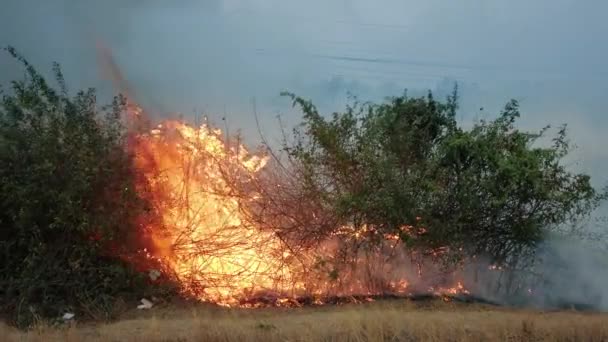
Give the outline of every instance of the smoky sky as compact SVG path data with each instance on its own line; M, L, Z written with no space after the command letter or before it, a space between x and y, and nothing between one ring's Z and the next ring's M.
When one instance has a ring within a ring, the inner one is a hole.
M96 41L101 41L112 50L118 64L137 93L138 100L160 114L177 111L190 115L202 112L216 119L226 116L231 127L243 129L245 135L256 139L252 101L254 97L265 134L273 135L277 130L275 116L282 112L288 125L296 124L299 117L278 94L284 89L311 98L325 111L340 109L349 92L364 100L380 100L386 96L400 94L406 87L414 93L430 89L445 96L458 81L462 100L460 119L468 123L477 118L491 118L511 97L520 100L522 107L522 126L538 130L546 124L569 124L573 141L578 147L573 158L581 170L592 174L597 185L607 181L608 149L603 148L608 122L606 113L608 64L608 21L604 20L608 2L600 0L522 0L500 1L474 0L449 1L367 0L311 0L307 1L253 0L148 1L142 0L3 0L0 15L0 45L13 45L41 70L49 70L52 60L61 63L70 88L97 87L102 94L112 94L111 84L100 76L95 47ZM0 60L0 79L4 83L22 72L5 55Z

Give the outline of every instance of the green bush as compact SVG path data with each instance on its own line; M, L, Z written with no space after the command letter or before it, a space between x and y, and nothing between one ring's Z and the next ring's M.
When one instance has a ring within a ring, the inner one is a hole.
M289 93L284 93L303 111L304 121L294 132L294 139L285 146L293 166L299 173L305 184L303 191L338 214L340 223L329 228L337 229L344 224L354 226L372 247L388 234L398 235L409 249L442 256L443 261L462 261L464 256L482 255L494 263L515 265L520 255L532 251L545 233L589 214L606 195L593 189L588 175L572 173L563 166L562 160L569 150L565 127L560 130L549 147L535 142L547 132L530 133L518 130L514 124L520 114L516 100L509 102L496 120L480 121L468 130L459 127L455 119L458 103L457 89L445 102L437 101L430 92L427 97L411 98L406 95L388 99L383 104L356 103L326 119L311 102Z
M125 133L120 121L125 100L117 96L111 106L100 110L97 105L95 92L92 88L69 97L59 66L55 64L54 71L60 90L53 89L35 69L12 48L6 48L8 52L25 66L26 80L12 82L9 90L3 94L0 110L0 307L10 321L22 326L31 323L35 317L56 317L68 310L87 317L109 314L114 301L123 293L134 294L144 288L144 279L126 265L123 259L137 251L138 218L147 205L136 194L131 159L125 148Z

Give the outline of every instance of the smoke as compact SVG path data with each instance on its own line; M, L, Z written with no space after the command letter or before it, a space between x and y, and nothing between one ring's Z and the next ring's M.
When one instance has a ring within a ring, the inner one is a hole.
M190 114L203 111L218 118L225 115L255 136L247 126L253 123L251 101L254 96L266 130L275 133L274 115L285 111L291 124L299 119L277 95L284 89L312 98L328 111L339 108L350 91L366 101L400 93L405 88L422 90L440 88L444 79L459 82L463 87L463 100L471 102L463 109L463 120L471 120L482 106L489 112L513 97L521 99L530 117L539 117L543 123L556 121L555 114L584 120L586 126L577 131L578 137L599 140L601 133L585 134L584 129L608 125L601 113L606 86L603 80L608 71L604 62L608 56L608 48L596 42L608 31L603 15L608 5L601 1L576 2L569 0L530 2L519 0L503 5L474 0L461 1L455 4L438 1L407 1L387 0L381 5L364 0L328 2L317 0L303 4L273 0L269 1L219 0L169 2L128 0L93 1L60 0L49 3L32 0L7 0L0 15L0 45L13 44L42 69L55 59L62 64L69 84L75 89L92 86L111 92L111 85L101 82L97 71L95 46L97 38L102 39L114 53L117 61L140 96L141 105ZM13 65L0 58L1 76L18 76ZM555 106L563 113L555 113Z
M608 281L608 251L596 242L584 240L576 236L551 234L521 264L526 266L519 269L504 269L494 266L482 258L478 258L466 265L462 273L468 288L474 296L496 303L509 306L531 307L548 310L559 309L576 309L602 311L608 311L608 289L606 285Z
M573 239L567 239L554 237L545 241L540 248L539 255L540 259L539 264L535 269L543 275L543 280L534 291L539 295L535 297L536 304L546 307L554 307L575 306L592 308L604 311L608 311L608 271L607 256L606 251L584 242Z

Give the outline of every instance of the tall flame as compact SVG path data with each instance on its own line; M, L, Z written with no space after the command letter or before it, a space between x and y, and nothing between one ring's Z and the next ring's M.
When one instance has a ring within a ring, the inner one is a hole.
M155 227L152 239L156 243L157 256L163 259L187 291L216 302L231 303L246 293L285 286L288 282L293 283L283 259L281 244L273 234L259 230L243 214L242 202L248 199L237 198L231 180L242 185L252 180L267 162L267 158L252 155L240 144L231 147L224 143L221 132L204 125L197 128L175 121L166 121L148 133L139 135L136 153L136 167L143 172L153 195L152 200L162 218L162 227ZM256 194L251 191L248 196L255 198Z

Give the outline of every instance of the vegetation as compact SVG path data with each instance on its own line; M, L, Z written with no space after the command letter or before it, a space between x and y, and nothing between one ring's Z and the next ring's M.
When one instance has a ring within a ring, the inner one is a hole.
M346 224L353 226L372 246L387 234L398 235L408 248L440 254L445 261L460 261L466 256L481 255L501 266L514 266L522 255L533 250L547 232L586 216L606 197L605 192L598 193L591 185L589 176L570 172L561 162L570 150L565 127L561 127L549 146L535 143L545 136L547 128L534 133L517 130L515 123L520 114L517 101L509 101L496 120L477 122L473 128L466 130L457 124L455 116L458 106L457 87L445 102L437 101L430 92L427 97L409 98L406 93L381 104L360 103L356 101L343 112L334 114L328 119L321 115L312 102L285 92L303 112L304 122L294 133L294 139L284 146L292 163L300 172L304 191L331 211L339 214L339 223L327 229L335 229Z
M35 317L58 317L67 311L97 317L108 315L111 307L122 291L132 293L145 287L141 278L116 257L134 252L137 217L146 204L136 194L130 158L125 148L125 137L120 118L124 104L123 98L116 98L112 105L100 111L97 107L95 92L92 88L70 97L58 65L54 69L59 91L54 90L36 70L11 47L8 52L24 65L26 72L26 80L12 82L10 91L4 93L0 105L0 227L0 309L11 321L20 325L30 324Z
M568 171L562 161L569 149L565 128L561 128L548 147L538 143L547 130L536 133L520 131L514 126L519 113L517 101L510 101L496 120L479 122L471 129L460 128L455 119L458 99L456 90L445 102L435 100L431 94L423 98L396 97L380 104L356 103L328 118L323 117L311 102L291 94L287 94L304 112L304 123L294 131L294 140L284 146L296 175L287 181L296 183L296 193L277 192L275 183L268 190L295 202L322 210L332 218L307 240L330 235L345 225L352 226L365 245L372 247L379 244L386 235L397 236L409 250L426 252L450 263L462 261L465 256L486 255L496 264L514 266L541 241L545 233L589 214L606 195L593 189L588 176ZM121 117L125 108L125 99L117 96L111 105L99 108L93 88L69 96L60 68L55 64L56 91L15 49L7 48L8 53L25 66L26 79L12 82L0 104L0 298L0 311L19 326L29 325L38 317L57 317L68 311L96 318L110 317L114 303L126 294L133 299L148 289L147 278L132 268L139 251L145 246L142 218L154 219L145 196L135 185L140 185L127 144L128 139ZM270 207L270 212L286 209L289 215L305 215L306 210ZM296 221L261 210L281 223ZM298 232L305 235L311 223L303 219ZM305 246L309 241L302 239L297 242ZM324 216L315 210L312 216Z
M93 326L68 326L61 329L39 326L28 332L19 332L0 325L0 333L6 341L142 341L155 342L224 341L349 341L353 342L396 341L605 341L608 337L607 315L601 314L587 314L572 312L542 313L527 311L505 310L476 305L461 306L450 303L428 303L424 306L416 306L407 302L398 301L390 303L374 303L365 305L301 309L287 312L275 309L269 310L245 310L231 309L227 311L199 308L157 310L154 314L128 318L112 323Z

